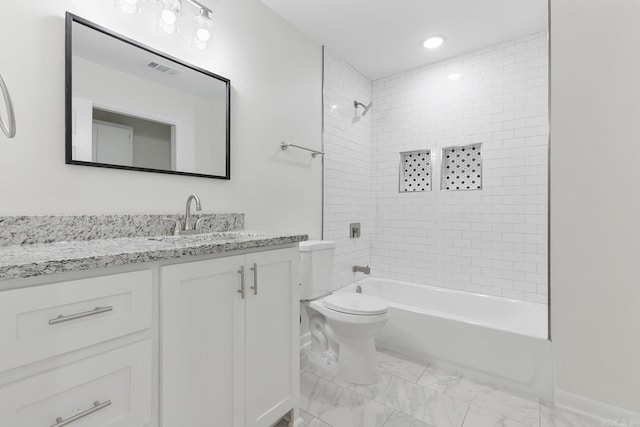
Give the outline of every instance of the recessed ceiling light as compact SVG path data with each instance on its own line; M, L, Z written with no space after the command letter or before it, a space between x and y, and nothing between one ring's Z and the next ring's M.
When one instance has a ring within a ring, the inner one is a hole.
M444 41L442 37L432 37L425 40L424 44L423 44L425 48L429 49L433 49L439 47L443 42Z

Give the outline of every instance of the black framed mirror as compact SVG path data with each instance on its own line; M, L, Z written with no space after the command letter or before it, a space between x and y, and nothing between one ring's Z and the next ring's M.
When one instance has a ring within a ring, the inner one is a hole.
M70 164L222 179L230 180L230 80L162 53L70 13L66 13L66 163Z

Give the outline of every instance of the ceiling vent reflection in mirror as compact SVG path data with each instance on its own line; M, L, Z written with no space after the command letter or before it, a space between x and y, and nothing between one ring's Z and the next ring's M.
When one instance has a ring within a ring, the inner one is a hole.
M183 14L183 0L114 0L114 7L121 12L127 14L141 14L142 10L140 6L140 2L145 2L150 3L155 6L156 22L156 30L166 36L174 36L180 32L180 25ZM191 26L193 34L192 47L196 49L203 50L207 47L212 35L213 22L211 9L194 0L184 0L189 4L193 5L197 10L196 15Z
M178 70L172 68L165 65L160 64L156 62L151 61L146 65L150 68L162 73L166 73L170 75L174 75L178 73Z

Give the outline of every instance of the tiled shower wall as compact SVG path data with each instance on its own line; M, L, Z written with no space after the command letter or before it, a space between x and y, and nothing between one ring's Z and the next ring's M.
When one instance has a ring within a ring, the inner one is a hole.
M373 154L373 188L376 199L376 229L373 235L371 259L372 272L375 276L543 303L547 302L547 216L548 68L547 36L544 32L373 82L374 107L372 120ZM441 148L446 147L482 143L482 189L469 191L440 191ZM432 191L400 193L398 189L400 152L431 148L433 175Z
M371 101L372 91L371 82L348 64L337 57L330 50L325 48L324 53L324 129L323 138L325 155L324 160L324 207L323 238L337 242L331 288L336 289L363 277L363 273L352 273L353 265L369 265L371 261L371 247L375 224L375 199L372 191L371 134L371 110L358 121L354 121L355 111L353 104L354 100L367 104ZM362 233L360 238L356 239L349 238L349 225L353 222L360 222ZM361 106L358 110L359 115L363 110Z

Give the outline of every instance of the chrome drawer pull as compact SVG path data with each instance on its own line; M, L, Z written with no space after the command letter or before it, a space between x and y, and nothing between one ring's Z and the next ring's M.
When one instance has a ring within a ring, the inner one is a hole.
M240 270L236 271L240 274L241 285L240 283L240 290L236 291L241 294L241 298L244 299L245 299L245 281L244 266L242 266L241 265Z
M111 311L113 310L113 306L108 306L104 307L96 307L95 309L84 312L74 314L66 316L60 315L53 319L48 320L49 325L53 325L69 321L91 316Z
M102 403L96 401L93 403L93 407L82 412L65 420L60 417L56 418L56 423L50 427L61 427L66 426L85 417L105 408L111 405L111 400L108 400Z
M254 285L250 288L254 290L254 295L257 295L258 293L258 268L257 263L254 263L252 268L250 269L253 271L254 281Z

